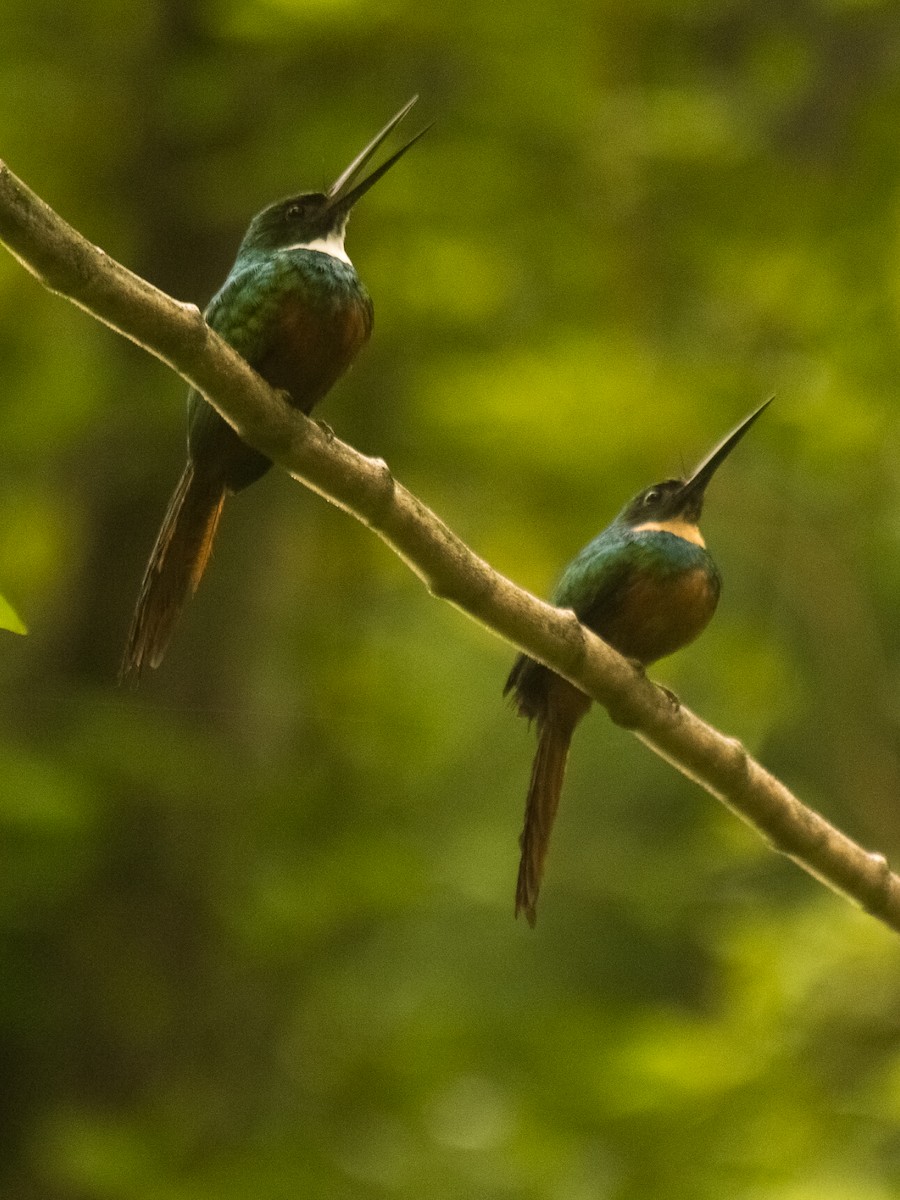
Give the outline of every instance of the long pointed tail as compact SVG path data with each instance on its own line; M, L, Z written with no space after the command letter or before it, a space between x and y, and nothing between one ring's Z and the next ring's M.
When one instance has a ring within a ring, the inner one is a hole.
M227 492L224 482L197 477L192 463L188 462L171 499L144 575L119 674L120 682L130 677L138 679L144 666L157 667L162 659L183 606L194 593L205 570Z
M520 840L521 853L516 890L515 913L524 912L529 924L533 927L536 921L536 906L552 830L558 807L563 784L569 748L576 723L570 720L558 721L553 713L540 723L538 747L534 760L526 806L524 824Z

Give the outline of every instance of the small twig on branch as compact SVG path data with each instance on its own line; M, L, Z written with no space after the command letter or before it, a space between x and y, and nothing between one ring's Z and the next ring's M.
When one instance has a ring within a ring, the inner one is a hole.
M423 581L428 589L515 646L559 672L608 709L613 720L634 732L645 744L732 809L781 853L900 933L900 878L891 872L884 856L866 851L808 807L748 755L740 743L719 733L684 707L675 708L661 690L577 621L573 613L550 606L510 582L473 553L433 512L393 478L385 462L364 457L288 404L205 324L196 306L178 303L120 265L70 227L0 162L0 240L39 281L164 361L207 398L248 444L270 457L293 476L373 529Z

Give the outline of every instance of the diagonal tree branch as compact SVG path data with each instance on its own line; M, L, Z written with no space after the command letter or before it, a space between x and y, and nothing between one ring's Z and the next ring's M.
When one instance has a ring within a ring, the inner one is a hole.
M48 287L164 361L207 398L249 444L277 462L293 476L373 529L418 575L432 594L446 600L503 638L559 672L608 709L613 721L633 731L645 744L732 809L781 853L900 933L900 877L892 873L883 855L866 851L800 801L786 787L749 756L739 741L722 735L683 706L675 708L668 696L601 640L579 624L573 612L556 609L514 585L472 552L433 512L394 479L385 461L364 457L288 404L207 326L196 306L177 302L121 266L71 228L0 162L0 238L22 265Z

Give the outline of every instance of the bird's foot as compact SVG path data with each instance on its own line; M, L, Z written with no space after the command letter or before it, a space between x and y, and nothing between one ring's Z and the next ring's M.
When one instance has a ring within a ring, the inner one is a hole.
M656 685L665 696L669 702L673 711L678 712L681 707L681 703L680 699L676 693L664 685L658 684Z
M676 693L664 685L660 684L654 684L667 698L673 710L677 712L681 707L681 703L680 699ZM634 657L627 660L637 673L646 678L646 669L643 663Z

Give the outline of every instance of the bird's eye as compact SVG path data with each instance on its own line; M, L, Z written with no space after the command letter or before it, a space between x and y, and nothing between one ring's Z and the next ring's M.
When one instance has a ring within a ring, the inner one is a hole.
M310 214L311 207L310 198L302 196L297 200L292 200L284 211L284 220L289 221L299 221Z
M660 497L660 492L656 489L650 489L644 494L643 501L644 506L648 506L656 502Z

